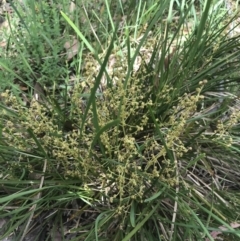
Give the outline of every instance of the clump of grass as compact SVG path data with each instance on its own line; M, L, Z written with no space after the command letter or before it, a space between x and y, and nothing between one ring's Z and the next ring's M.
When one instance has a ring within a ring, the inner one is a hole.
M1 183L4 188L0 201L3 205L1 217L12 217L3 238L15 231L16 227L22 227L18 237L23 237L31 227L30 221L37 223L39 218L45 218L40 234L49 223L53 223L51 230L59 228L61 235L74 233L74 240L202 240L213 239L211 231L223 225L228 229L224 231L237 238L240 234L232 228L238 217L239 205L233 189L239 187L239 176L235 170L238 166L239 139L238 135L239 109L237 77L239 70L236 49L239 45L237 37L228 38L224 35L229 23L220 26L222 14L207 1L195 29L184 34L184 24L194 13L194 4L185 9L180 5L179 21L173 34L171 20L173 11L178 11L167 1L163 1L156 10L151 6L147 7L142 2L133 14L137 25L132 29L125 22L123 26L124 32L113 24L110 41L104 45L107 49L99 55L91 43L63 12L64 17L73 28L89 50L76 57L85 61L74 75L80 76L72 86L68 86L59 94L57 85L53 85L41 99L31 98L28 105L9 88L1 94L1 137L0 142L1 154ZM149 15L151 20L145 28L138 27ZM112 16L106 1L107 15L111 22ZM67 222L63 219L68 212ZM63 231L67 224L69 231ZM77 219L78 225L71 222ZM162 17L167 17L166 21L162 21Z

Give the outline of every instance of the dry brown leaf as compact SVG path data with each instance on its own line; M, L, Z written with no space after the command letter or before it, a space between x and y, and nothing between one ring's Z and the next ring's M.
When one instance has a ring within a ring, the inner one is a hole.
M43 96L45 96L44 90L42 86L38 83L35 83L34 88L34 99L38 101L42 101Z
M71 60L78 52L80 46L79 41L75 38L71 41L67 41L64 45L65 50L66 48L67 60Z
M213 231L210 233L211 237L215 239L218 238L218 234L219 235L223 233L221 232L229 229L224 226L220 226L219 229L223 231ZM233 222L235 223L231 223L230 225L232 228L236 228L240 227L240 223L239 223ZM206 241L210 241L207 237Z
M53 227L51 231L51 235L52 239L50 240L55 241L62 241L62 236L60 232Z
M0 30L3 31L9 30L10 32L10 26L8 21L6 20L0 23Z
M76 5L72 0L69 7L69 11L72 12L76 9Z
M4 41L0 42L0 47L5 47L7 45L7 41Z
M113 71L114 66L117 60L116 61L116 56L113 54L112 53L109 57L108 64L108 69L110 70L111 69Z

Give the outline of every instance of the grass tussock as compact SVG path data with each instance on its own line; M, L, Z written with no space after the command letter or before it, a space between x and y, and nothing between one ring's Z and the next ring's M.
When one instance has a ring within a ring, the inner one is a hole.
M46 3L28 3L25 7L31 10L21 26L23 33L17 35L14 27L7 34L10 44L1 54L0 66L3 71L0 75L5 81L1 84L0 111L1 120L0 125L0 182L3 188L0 193L1 217L7 221L1 231L2 238L12 235L21 240L28 234L37 230L36 240L52 240L58 235L67 240L180 240L213 240L220 237L236 240L240 237L238 219L240 208L237 191L240 187L239 164L239 121L240 117L239 92L239 38L236 33L238 13L229 13L223 1L217 4L207 0L203 5L188 1L183 5L177 1L146 4L141 1L137 7L130 3L128 7L121 2L113 5L106 1L98 10L103 13L103 20L98 18L92 5L79 4L79 9L63 3L56 8ZM13 5L16 19L23 20L24 13L19 6ZM44 22L34 25L34 21L44 20ZM78 17L84 13L84 20ZM99 29L94 28L99 23Z

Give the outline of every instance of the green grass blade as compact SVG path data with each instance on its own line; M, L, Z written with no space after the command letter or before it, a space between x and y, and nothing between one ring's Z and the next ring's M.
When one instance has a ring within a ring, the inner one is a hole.
M164 192L167 188L168 187L163 187L160 191L156 193L152 196L151 197L144 200L145 204L146 202L150 202L154 200L159 197L163 192L164 194Z
M137 223L137 224L133 230L122 239L122 241L129 241L134 234L136 234L145 223L154 213L157 209L159 205L158 203L148 214L147 213L145 217L141 222Z
M77 27L72 21L65 13L61 11L62 16L64 17L68 24L72 27L79 37L84 43L87 47L92 53L95 53L95 51L91 44L89 42L80 31Z
M135 214L136 208L135 201L132 201L131 205L130 214L130 222L133 228L134 227L136 226L136 219L135 221L136 212Z
M110 129L113 127L118 126L116 125L120 124L120 120L118 119L116 120L114 120L108 123L104 126L99 129L97 133L92 142L91 146L94 147L94 146L99 139L101 135L101 134Z
M101 65L101 67L98 75L96 78L95 83L92 89L91 88L91 92L85 111L82 120L82 125L80 130L81 132L82 133L85 121L86 121L88 110L89 112L90 107L93 103L94 101L94 106L96 105L95 103L96 93L99 86L104 72L105 72L109 57L112 51L114 44L114 36L113 39L112 39L109 47L103 62ZM96 127L98 127L97 120L97 112L95 107L93 111L94 116L95 126Z

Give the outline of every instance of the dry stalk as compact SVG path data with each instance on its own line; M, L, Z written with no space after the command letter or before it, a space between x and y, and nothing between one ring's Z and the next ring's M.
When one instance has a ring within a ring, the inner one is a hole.
M30 209L31 213L25 228L23 232L23 234L19 241L23 241L28 231L29 226L32 220L35 210L37 206L37 204L34 204ZM46 170L47 164L47 160L45 159L44 161L43 174L41 178L40 185L39 184L39 188L40 190L43 186L44 178L45 177L44 174ZM41 192L40 192L35 196L35 200L36 200L40 199L41 195Z
M177 159L174 151L173 156L174 154L174 160L176 167L176 194L174 206L172 221L170 233L170 239L168 240L172 240L172 236L174 231L175 222L177 213L178 204L178 200L179 186L179 176Z

